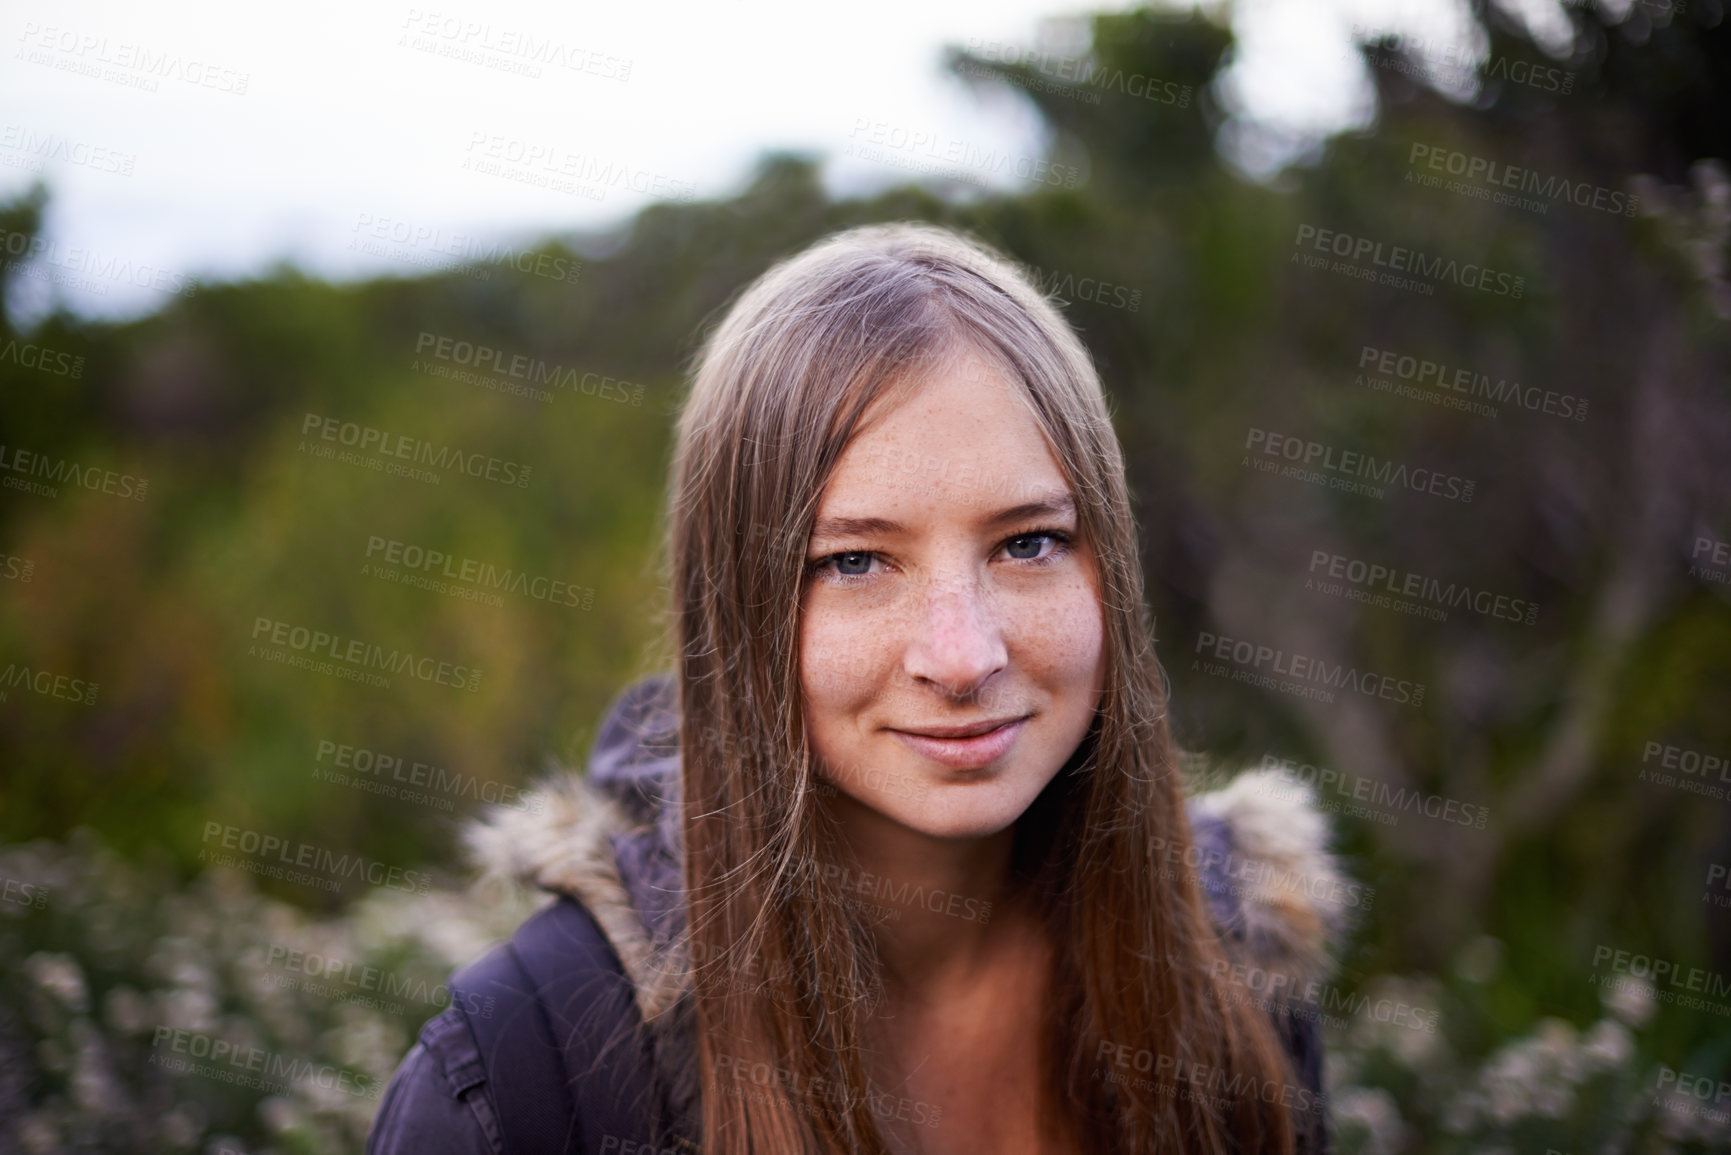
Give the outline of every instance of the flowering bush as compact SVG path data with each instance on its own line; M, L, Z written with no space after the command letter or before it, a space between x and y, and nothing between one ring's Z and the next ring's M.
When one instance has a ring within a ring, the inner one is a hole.
M444 978L506 935L542 900L524 894L413 893L380 888L324 919L257 893L249 875L217 867L175 890L162 870L122 861L82 830L69 841L0 848L0 1148L42 1155L78 1149L259 1155L361 1150L381 1092L423 1022L448 1002ZM1548 1018L1474 1062L1451 1045L1451 1026L1480 1029L1471 1006L1430 977L1365 979L1346 1005L1351 1017L1327 1018L1329 1099L1339 1154L1687 1152L1731 1149L1729 1105L1639 1057L1638 1033L1653 1015L1655 1000L1639 980L1601 989L1606 1014L1585 1030ZM1465 973L1494 966L1496 942L1482 939L1467 949Z
M383 1088L423 1022L448 1002L445 977L504 936L529 912L522 900L500 902L436 893L423 896L382 888L353 903L338 917L318 918L256 892L249 875L218 867L178 890L166 884L166 871L121 861L81 830L65 845L43 842L0 848L0 878L8 883L0 920L0 1151L45 1153L89 1149L229 1155L360 1150Z
M1415 1030L1375 1011L1391 1003L1419 1008L1404 1021L1437 1024L1473 1015L1470 1004L1447 995L1436 979L1385 977L1370 980L1351 1024L1330 1034L1327 1057L1332 1110L1340 1155L1391 1155L1412 1152L1488 1155L1723 1151L1731 1148L1731 1097L1719 1097L1717 1079L1679 1081L1675 1072L1639 1057L1636 1034L1651 1018L1656 1006L1651 986L1639 979L1599 987L1605 1015L1583 1031L1558 1018L1542 1018L1531 1032L1505 1041L1478 1064L1454 1050L1447 1030ZM1497 956L1496 940L1480 939L1467 950L1477 960L1460 968L1469 974ZM1697 1091L1713 1085L1705 1099Z

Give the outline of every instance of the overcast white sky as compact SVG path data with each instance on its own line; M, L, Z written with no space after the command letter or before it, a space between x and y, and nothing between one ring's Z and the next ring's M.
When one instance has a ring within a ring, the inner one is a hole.
M540 0L460 0L447 4L319 0L284 7L183 0L145 5L107 0L0 0L0 198L44 176L53 194L46 242L18 305L38 314L52 294L82 313L117 316L155 308L188 277L227 279L261 272L281 260L333 278L416 268L469 245L619 221L656 194L708 198L736 191L758 157L771 148L796 148L827 158L826 178L835 190L862 191L908 178L887 162L948 154L950 169L998 188L1030 187L1008 166L995 175L969 158L984 154L1038 157L1045 147L1029 105L1018 94L986 98L942 71L943 46L979 42L1076 52L1044 19L1115 7L1062 0L882 0L866 9L795 0L712 0L598 5ZM1464 42L1461 0L1241 0L1233 16L1242 52L1224 96L1257 119L1316 134L1367 118L1369 81L1349 50L1354 24L1375 25L1444 47ZM1246 136L1245 163L1267 165L1274 155ZM566 179L565 190L524 181Z

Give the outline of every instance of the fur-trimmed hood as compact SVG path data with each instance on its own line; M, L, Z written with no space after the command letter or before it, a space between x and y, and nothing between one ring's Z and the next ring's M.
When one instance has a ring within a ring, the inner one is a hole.
M633 683L611 704L596 740L586 775L566 771L543 781L516 806L496 805L463 830L467 850L484 878L503 879L578 899L593 916L614 949L631 983L676 1109L689 1109L696 1096L691 1055L680 1029L690 1008L681 939L683 923L676 698L672 677L664 672ZM1247 968L1233 978L1257 1002L1310 998L1329 976L1354 909L1365 905L1362 887L1343 875L1329 847L1330 830L1308 787L1267 771L1246 771L1220 789L1188 799L1193 844L1187 856L1167 855L1165 865L1196 872L1232 962Z

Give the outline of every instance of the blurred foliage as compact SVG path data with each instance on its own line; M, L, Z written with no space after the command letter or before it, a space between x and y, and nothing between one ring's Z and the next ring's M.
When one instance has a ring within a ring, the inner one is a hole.
M0 849L0 877L35 880L0 904L0 1138L19 1151L196 1151L214 1155L300 1155L361 1149L381 1093L422 1021L450 1003L444 977L509 931L548 896L478 892L417 895L383 888L333 917L318 917L258 893L249 874L217 868L176 889L162 861L125 861L81 829L64 846L46 841ZM1309 994L1296 1005L1328 1032L1327 1103L1340 1155L1388 1155L1393 1152L1582 1151L1706 1152L1731 1144L1731 1112L1659 1082L1660 1068L1640 1054L1656 1001L1648 983L1600 988L1604 1014L1584 1031L1551 1016L1501 1044L1480 1066L1441 1027L1483 1017L1478 1000L1498 965L1499 944L1481 937L1466 948L1477 961L1453 991L1431 977L1377 976L1357 990Z
M422 1023L451 1002L446 976L513 928L535 905L519 893L502 902L382 889L330 919L260 895L243 872L212 868L186 887L174 887L164 862L121 859L85 829L63 846L44 841L0 849L0 875L33 880L0 902L0 1137L6 1151L268 1151L283 1154L360 1150L383 1090Z
M1206 17L1143 11L1092 18L1090 62L1188 94L1182 104L1043 70L1037 62L954 55L959 78L1021 94L1053 129L1051 160L1086 174L1077 187L989 195L938 179L852 200L827 196L813 161L772 155L735 198L650 207L614 231L547 240L539 274L485 261L422 277L335 286L285 270L251 283L205 286L136 322L103 325L60 312L0 338L82 359L76 376L0 357L6 447L149 479L141 502L63 484L58 497L0 495L0 663L98 684L92 706L12 686L1 701L0 842L59 837L86 826L128 861L160 856L165 889L194 877L214 823L450 877L455 831L479 790L387 796L381 773L323 778L339 745L432 765L492 791L581 756L605 703L631 676L663 665L656 549L670 426L688 356L730 298L771 263L848 224L918 217L971 230L1026 263L1083 334L1101 369L1131 471L1153 608L1182 739L1234 762L1287 759L1488 809L1483 831L1404 812L1396 824L1333 815L1356 872L1384 896L1354 945L1360 973L1432 976L1459 1090L1549 1018L1586 1027L1601 1014L1591 961L1604 944L1731 975L1731 920L1701 894L1709 865L1731 861L1731 795L1715 798L1642 779L1649 743L1731 753L1731 584L1697 558L1698 542L1731 540L1731 333L1725 257L1731 209L1731 28L1720 0L1637 0L1629 9L1571 4L1572 54L1553 59L1496 8L1478 6L1490 53L1471 93L1443 94L1398 43L1364 47L1380 110L1374 130L1337 137L1268 186L1246 181L1219 157L1218 138L1263 130L1233 118L1214 80L1234 56L1230 33ZM1252 427L1475 479L1471 504L1396 488L1381 500L1270 476L1244 466ZM1422 708L1345 694L1329 705L1208 674L1195 659L1210 633L1425 684ZM1428 297L1301 265L1304 226L1487 265L1525 278L1519 299L1442 283ZM481 669L474 691L397 675L387 690L249 654L261 618ZM1388 350L1586 400L1581 422L1504 403L1492 417L1365 386L1363 349ZM1319 551L1537 604L1532 625L1454 608L1440 621L1306 588ZM325 417L532 467L521 488L445 469L435 485L313 455ZM1419 184L1415 146L1460 153L1640 199L1632 216L1551 199L1542 213ZM378 576L379 540L592 589L588 609L506 592L495 605ZM1664 1005L1638 1041L1646 1057L1701 1074L1731 1069L1731 1035L1712 1017ZM548 403L430 373L442 338L560 369ZM1447 1150L1423 1078L1343 1057L1338 1066L1410 1123L1390 1151ZM261 880L270 899L328 913L360 894ZM0 229L35 235L45 192L0 210ZM1501 944L1495 974L1467 984L1458 960L1484 940ZM1568 93L1512 81L1511 62L1570 74ZM27 264L0 265L0 288L11 301ZM626 384L585 394L585 373Z

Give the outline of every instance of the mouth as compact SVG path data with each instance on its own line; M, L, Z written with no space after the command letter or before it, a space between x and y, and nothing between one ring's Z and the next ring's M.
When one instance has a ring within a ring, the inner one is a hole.
M949 727L931 727L918 730L891 729L898 739L915 751L934 761L954 769L972 769L985 766L1004 756L1015 744L1029 715Z

